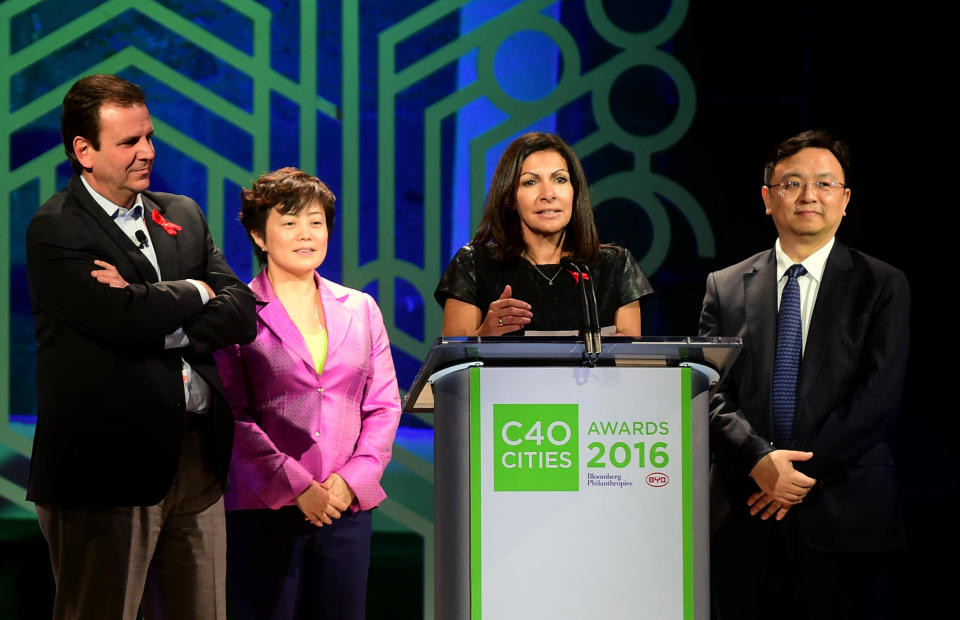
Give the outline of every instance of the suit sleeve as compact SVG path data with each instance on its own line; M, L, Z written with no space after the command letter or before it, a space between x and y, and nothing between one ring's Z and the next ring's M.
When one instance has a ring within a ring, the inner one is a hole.
M758 434L741 412L737 396L738 391L739 375L738 371L742 364L742 360L738 360L717 389L710 401L710 440L712 448L730 461L737 464L744 474L748 474L756 463L766 454L773 450L772 445ZM724 325L722 319L721 296L718 289L716 273L711 273L707 279L706 290L699 325L699 335L707 337L737 336L733 327Z
M37 214L28 228L26 244L29 287L33 304L59 321L87 335L116 344L128 346L133 344L162 350L165 335L172 332L203 311L201 297L193 285L185 281L166 281L155 283L132 283L124 289L112 288L100 283L89 274L98 267L92 262L96 259L116 263L81 230L76 230L54 215Z
M390 345L380 310L371 297L365 296L367 308L367 319L370 323L371 345L370 370L366 377L361 405L361 428L354 452L350 458L338 472L355 493L361 510L366 510L376 506L386 496L379 482L392 455L392 447L401 415L399 394Z
M255 297L246 285L238 279L227 263L221 251L215 245L207 229L205 220L201 217L204 228L204 240L206 256L206 270L204 280L215 292L215 296L208 301L203 310L184 324L183 328L190 340L191 346L199 353L209 353L219 348L234 344L247 344L256 337L256 314Z
M798 469L815 478L828 476L843 469L853 463L874 446L885 440L899 410L908 356L910 296L908 283L903 272L894 269L885 280L867 319L869 321L862 349L858 352L859 362L853 383L839 404L826 415L803 447L815 454L809 462L796 464Z
M237 476L269 508L276 509L289 504L309 487L314 478L312 474L294 458L281 451L262 428L259 420L255 418L249 406L248 377L240 346L234 345L214 352L214 356L234 418L234 441L231 466L232 475Z

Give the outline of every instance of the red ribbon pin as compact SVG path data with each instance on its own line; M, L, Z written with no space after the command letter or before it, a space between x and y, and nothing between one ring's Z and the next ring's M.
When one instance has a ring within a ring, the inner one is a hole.
M160 226L171 236L176 236L182 228L181 226L167 220L163 217L159 211L155 209L152 212L152 218L155 223Z

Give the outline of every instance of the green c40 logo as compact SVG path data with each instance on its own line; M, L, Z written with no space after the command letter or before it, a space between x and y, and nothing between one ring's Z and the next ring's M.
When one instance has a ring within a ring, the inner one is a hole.
M493 408L494 418L494 491L579 491L579 469L578 404L495 404Z

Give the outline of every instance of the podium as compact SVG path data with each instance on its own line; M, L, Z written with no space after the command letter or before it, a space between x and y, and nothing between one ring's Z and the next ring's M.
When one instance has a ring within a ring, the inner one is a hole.
M740 338L604 338L602 355L587 360L582 342L575 338L503 337L499 338L441 338L435 342L404 400L404 412L433 411L435 432L435 616L444 620L642 618L709 619L708 388L729 368L741 348Z

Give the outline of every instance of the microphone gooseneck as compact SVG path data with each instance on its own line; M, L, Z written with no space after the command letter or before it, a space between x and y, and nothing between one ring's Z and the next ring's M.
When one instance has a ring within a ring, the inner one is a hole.
M580 330L583 339L588 362L591 366L595 361L597 352L595 348L595 341L591 332L591 317L587 287L588 285L584 283L587 278L576 261L568 257L562 257L560 263L562 268L566 268L576 274L577 288L580 292L581 320Z
M588 264L585 261L580 263L581 271L586 284L588 303L590 331L593 339L593 348L596 355L599 355L602 351L602 347L600 333L600 328L598 308L596 298L594 283Z

